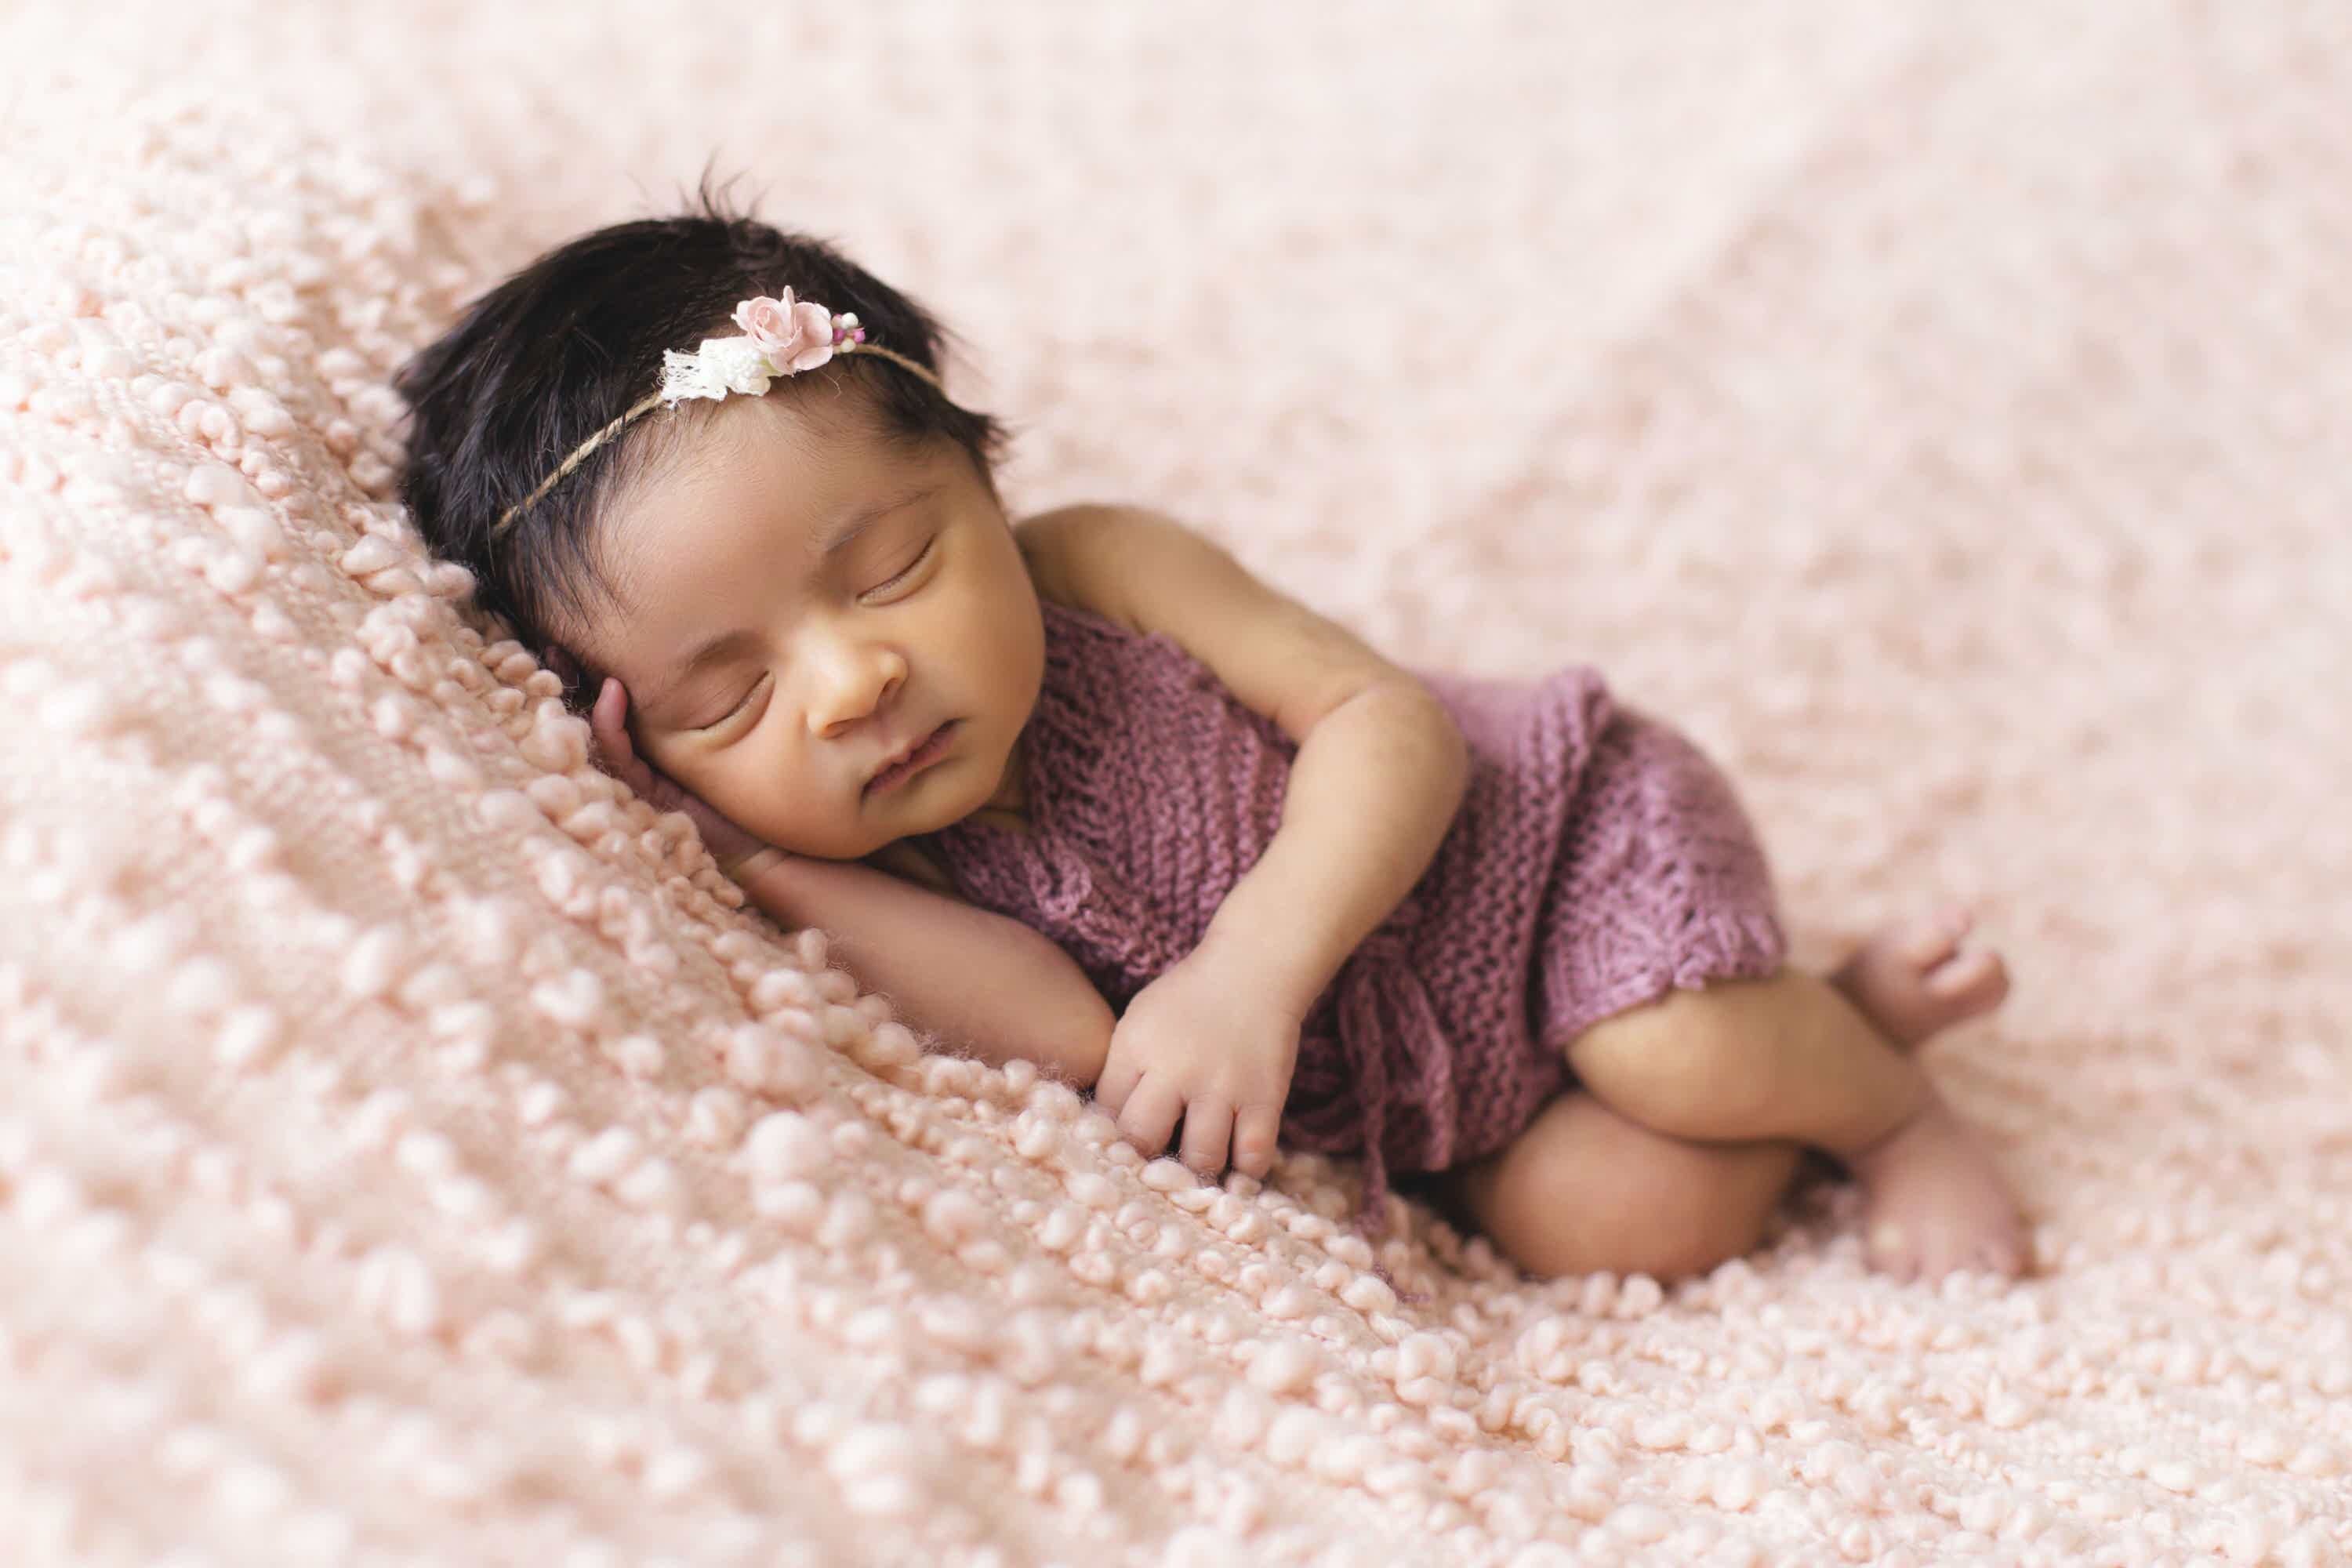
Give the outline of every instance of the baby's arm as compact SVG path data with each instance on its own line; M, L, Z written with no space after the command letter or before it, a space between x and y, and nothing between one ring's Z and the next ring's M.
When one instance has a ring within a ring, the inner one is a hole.
M901 1023L918 1035L933 1035L941 1047L998 1066L1020 1058L1079 1088L1092 1087L1099 1076L1117 1020L1109 1005L1075 960L1050 939L1012 919L958 901L862 863L775 853L743 872L741 883L750 900L787 928L817 927L829 934L831 953L865 990L885 994Z

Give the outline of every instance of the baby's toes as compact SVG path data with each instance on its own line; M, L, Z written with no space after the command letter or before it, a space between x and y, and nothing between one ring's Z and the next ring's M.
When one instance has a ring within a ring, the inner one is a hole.
M1917 1247L1917 1279L1930 1285L1958 1270L1987 1270L2013 1276L2015 1270L2000 1268L1993 1260L2001 1248L2001 1242L1956 1227L1930 1226Z
M1907 1227L1889 1220L1874 1224L1869 1229L1866 1247L1867 1258L1872 1268L1900 1281L1910 1281L1917 1276L1922 1262L1916 1238Z
M1958 1016L1972 1016L1996 1006L2009 994L2010 980L2005 962L1996 951L1977 949L1938 967L1926 978L1925 986L1931 994L1956 1006Z
M1972 913L1964 906L1955 903L1943 906L1932 913L1916 917L1906 924L1897 948L1904 958L1922 973L1951 957L1973 922Z
M1907 1249L1915 1272L1905 1277L1933 1285L1952 1272L1963 1270L1980 1272L2012 1280L2025 1272L2030 1248L2022 1221L2012 1214L1957 1212L1928 1216L1911 1227L1917 1235Z
M1979 1246L1972 1258L1972 1267L2005 1279L2018 1279L2029 1270L2030 1250L2026 1240L2021 1237L1989 1239Z
M1982 984L2001 967L1999 953L1980 949L1961 954L1937 965L1925 974L1926 988L1937 994L1947 996L1968 991Z
M1961 1266L1965 1253L1956 1238L1937 1227L1929 1227L1916 1247L1916 1280L1933 1285L1956 1268Z

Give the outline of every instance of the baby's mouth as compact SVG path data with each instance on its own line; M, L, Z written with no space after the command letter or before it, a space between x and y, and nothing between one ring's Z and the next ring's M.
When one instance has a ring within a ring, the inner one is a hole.
M958 721L950 720L940 723L901 762L878 773L864 785L863 795L869 797L893 786L939 757Z

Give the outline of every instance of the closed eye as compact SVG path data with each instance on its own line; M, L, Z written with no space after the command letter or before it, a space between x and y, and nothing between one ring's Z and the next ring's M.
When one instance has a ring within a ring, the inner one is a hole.
M879 592L903 581L914 572L932 552L937 542L935 534L932 539L927 542L922 550L905 568L871 592Z
M716 731L747 710L752 700L767 683L765 676L745 696L742 700L719 718L707 724L695 727L691 732L698 733L708 733Z
M764 676L735 706L708 724L694 727L689 732L700 734L710 733L721 728L748 710L753 700L768 682ZM900 583L912 574L933 552L938 539L936 534L905 568L870 592L880 592Z

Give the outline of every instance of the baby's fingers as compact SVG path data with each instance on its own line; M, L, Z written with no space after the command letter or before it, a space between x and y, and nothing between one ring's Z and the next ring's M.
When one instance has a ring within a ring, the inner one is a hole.
M1122 1134L1147 1157L1159 1157L1166 1148L1174 1126L1186 1109L1181 1091L1163 1079L1156 1079L1148 1074L1126 1099L1115 1120Z
M1280 1115L1280 1107L1245 1106L1237 1116L1232 1152L1233 1168L1261 1181L1269 1173L1276 1153Z
M620 681L608 677L604 680L591 711L592 731L610 754L628 754L632 751L624 722L627 700L625 688Z
M639 794L645 795L647 771L637 759L625 724L627 698L624 684L607 677L591 712L592 731L604 762Z
M1223 1171L1234 1117L1232 1106L1210 1097L1194 1099L1183 1109L1184 1131L1181 1162L1198 1174L1213 1178Z

